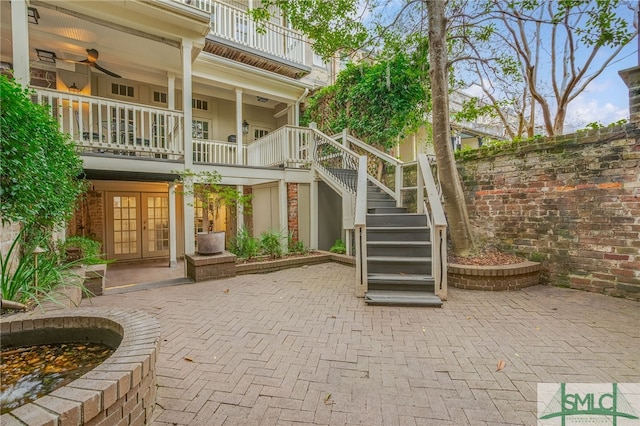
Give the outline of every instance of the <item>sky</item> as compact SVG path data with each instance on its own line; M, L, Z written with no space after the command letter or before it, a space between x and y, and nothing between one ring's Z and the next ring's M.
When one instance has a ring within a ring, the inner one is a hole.
M584 92L577 97L569 106L566 123L567 130L584 128L585 124L596 122L606 125L620 120L629 118L629 99L627 86L619 75L618 71L638 66L638 43L636 38L622 51L618 58L604 71L602 75L591 83Z

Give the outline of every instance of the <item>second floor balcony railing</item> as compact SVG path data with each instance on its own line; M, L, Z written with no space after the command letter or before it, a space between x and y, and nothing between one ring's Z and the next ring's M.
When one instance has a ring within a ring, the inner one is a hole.
M305 53L302 35L296 31L281 25L271 22L264 22L256 23L246 10L234 6L221 1L213 0L175 0L192 6L205 11L211 15L211 35L233 43L242 46L301 65L305 65Z
M68 134L86 152L146 157L162 159L180 159L184 154L183 136L184 132L184 117L182 112L104 98L75 94L48 89L36 88L31 98L34 102L48 106L53 117L58 121L61 131Z

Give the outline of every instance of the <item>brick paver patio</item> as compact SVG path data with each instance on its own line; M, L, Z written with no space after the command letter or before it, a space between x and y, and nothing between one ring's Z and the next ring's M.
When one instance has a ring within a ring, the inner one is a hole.
M536 423L536 383L541 382L640 382L640 303L567 289L539 286L519 291L494 293L449 289L449 300L442 309L395 307L370 307L352 294L353 268L336 264L324 264L260 275L247 275L223 280L97 297L82 306L114 306L140 309L159 319L162 332L161 353L158 363L158 394L154 425L271 425L305 424L428 425L501 424L532 425ZM506 363L502 371L495 371L500 359Z

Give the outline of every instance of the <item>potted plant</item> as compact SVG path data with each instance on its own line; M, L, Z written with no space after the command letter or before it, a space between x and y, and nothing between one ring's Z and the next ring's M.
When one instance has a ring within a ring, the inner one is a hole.
M178 172L179 177L175 182L183 185L182 195L192 195L203 209L203 232L197 232L197 253L203 255L210 255L223 252L225 248L225 230L215 230L216 219L220 214L220 209L230 207L230 216L235 217L236 206L240 205L246 208L250 207L251 196L243 194L233 187L220 184L221 176L217 171L209 171L195 172L188 169Z

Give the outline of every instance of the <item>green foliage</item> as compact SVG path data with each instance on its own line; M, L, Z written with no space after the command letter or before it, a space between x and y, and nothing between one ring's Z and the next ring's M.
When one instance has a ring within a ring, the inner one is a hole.
M340 254L345 254L346 252L346 246L344 242L340 239L338 239L330 249L329 251L333 253Z
M50 229L70 218L79 195L85 190L84 181L77 178L82 174L82 161L78 155L74 144L67 135L60 132L58 124L45 107L32 103L29 96L29 92L5 76L0 76L0 150L2 157L0 164L0 217L3 223L11 221L23 223L26 228L39 228Z
M598 121L593 122L586 124L584 128L583 129L579 129L578 132L582 132L591 130L595 130L600 129L609 128L626 124L629 121L626 119L622 119L617 121L616 121L605 126L605 125Z
M288 239L288 250L290 253L297 254L305 254L309 251L308 250L304 245L305 244L301 241L294 241L293 236L292 234L289 234Z
M68 262L62 261L57 251L48 251L38 254L36 263L36 255L32 253L36 247L47 245L47 239L33 240L27 243L24 239L24 233L21 232L12 243L9 250L0 260L0 286L2 293L1 298L27 304L39 304L44 300L57 301L56 291L62 286L71 287L79 287L85 292L83 277L78 276L76 268L81 264L82 260ZM20 257L17 251L21 244L26 255Z
M114 261L104 259L104 255L101 251L101 246L100 242L94 240L86 237L78 236L67 237L65 241L58 245L59 253L62 259L66 258L68 249L77 248L80 252L78 260L87 265L111 263Z
M235 254L240 258L250 259L256 256L260 253L260 240L252 236L247 228L243 227L238 233L236 237L232 238L229 251Z
M269 229L260 235L260 244L263 252L267 255L274 259L282 257L283 253L282 242L283 234L277 230L273 229Z
M251 11L253 18L259 22L267 22L273 15L273 10L280 10L292 27L300 30L307 35L313 44L313 51L327 59L339 50L350 50L354 48L363 46L368 36L367 28L364 23L359 17L359 3L355 0L264 0L256 3L256 7Z
M396 145L398 137L415 130L425 121L425 109L429 109L430 99L424 77L428 71L424 57L411 56L404 53L397 53L391 59L371 64L363 62L356 65L348 64L346 69L340 73L335 84L322 89L309 99L304 119L305 122L316 121L320 130L329 133L336 133L348 127L353 135L373 145L386 150Z

